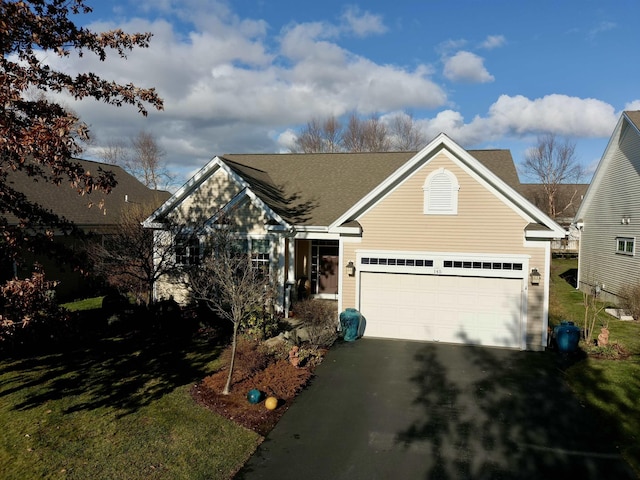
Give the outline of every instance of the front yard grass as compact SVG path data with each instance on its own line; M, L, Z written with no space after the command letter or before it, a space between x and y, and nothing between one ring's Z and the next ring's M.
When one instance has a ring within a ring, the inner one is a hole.
M621 321L607 314L603 310L598 317L596 328L607 323L610 333L609 341L622 343L629 357L618 360L608 360L588 356L566 370L566 377L570 386L580 399L593 407L604 416L609 426L617 433L619 441L618 446L631 466L640 474L640 416L638 408L638 399L640 399L640 324L636 321ZM574 321L580 327L584 327L584 310L582 293L564 280L577 268L577 260L554 259L552 266L550 309L550 323L557 323L562 320Z
M228 479L243 464L255 449L260 440L258 435L196 404L189 393L191 386L213 371L221 348L204 340L146 335L120 335L93 340L89 345L63 352L0 360L0 478L7 480L33 478L58 479Z

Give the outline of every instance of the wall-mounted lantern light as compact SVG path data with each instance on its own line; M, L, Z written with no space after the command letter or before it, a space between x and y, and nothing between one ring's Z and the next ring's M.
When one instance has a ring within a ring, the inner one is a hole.
M350 276L354 276L356 268L354 263L352 262L354 261L349 261L346 267L347 274Z
M537 269L538 268L533 268L530 274L530 281L531 285L539 285L541 280L541 275Z

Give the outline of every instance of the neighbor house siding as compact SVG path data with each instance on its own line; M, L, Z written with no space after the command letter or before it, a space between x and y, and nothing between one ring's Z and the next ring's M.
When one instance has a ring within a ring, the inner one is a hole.
M580 288L589 289L597 283L602 286L605 293L611 295L613 301L624 286L630 283L637 283L640 279L640 250L637 243L640 238L640 216L638 210L640 203L640 137L633 127L623 122L619 142L615 145L611 145L606 154L611 156L606 163L606 171L600 172L597 184L582 219L584 223L580 246ZM630 237L636 239L636 255L630 256L616 253L616 237ZM621 224L623 216L631 219L630 224Z

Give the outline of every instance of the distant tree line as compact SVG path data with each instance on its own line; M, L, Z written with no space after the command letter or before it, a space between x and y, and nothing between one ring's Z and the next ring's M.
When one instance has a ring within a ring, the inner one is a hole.
M361 118L356 113L352 113L344 124L337 117L333 116L323 119L316 118L309 121L301 130L296 140L294 151L302 153L372 152L401 151L412 151L421 149L426 143L426 137L410 114L403 113L397 114L388 122L382 121L376 114L366 118Z

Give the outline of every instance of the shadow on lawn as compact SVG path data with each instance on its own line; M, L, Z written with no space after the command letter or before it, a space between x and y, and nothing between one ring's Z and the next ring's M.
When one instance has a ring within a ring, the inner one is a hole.
M22 358L8 363L10 370L25 372L13 378L12 385L0 385L0 397L22 390L30 390L23 402L14 405L14 409L23 410L40 406L48 401L69 397L77 397L77 401L70 399L70 404L65 413L107 407L118 408L121 416L135 411L172 391L177 387L192 382L196 382L209 373L208 364L218 356L222 348L213 341L202 337L145 332L121 334L94 339L86 346L57 353Z
M414 357L417 367L411 381L418 388L414 403L422 413L417 420L397 435L398 442L406 448L427 442L432 460L424 478L450 479L465 478L571 478L591 479L612 478L637 478L621 457L615 439L621 437L614 423L606 421L580 403L571 393L562 378L561 363L554 352L536 353L469 347L462 349L444 349L426 343ZM602 380L595 373L589 379L596 390ZM471 371L456 371L452 365L472 365ZM465 355L467 361L461 362L447 355Z

